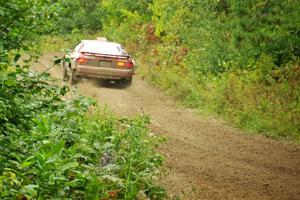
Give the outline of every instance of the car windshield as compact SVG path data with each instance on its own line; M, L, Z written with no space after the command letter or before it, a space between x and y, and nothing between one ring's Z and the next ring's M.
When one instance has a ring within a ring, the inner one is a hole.
M122 56L127 55L127 54L121 46L122 45L117 44L117 43L101 41L84 41L83 44L82 48L80 48L80 52L94 53L98 54L115 55Z

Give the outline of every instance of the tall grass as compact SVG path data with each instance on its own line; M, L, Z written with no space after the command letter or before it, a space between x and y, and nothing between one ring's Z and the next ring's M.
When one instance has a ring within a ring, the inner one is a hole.
M300 81L298 72L300 71L299 65L288 66L281 70L277 71L278 80L270 79L268 83L262 82L258 71L234 71L221 74L217 76L209 74L203 75L200 79L193 74L183 75L174 67L161 67L144 63L141 72L148 80L182 101L184 105L197 109L201 114L219 116L243 129L248 130L253 133L260 133L268 137L277 138L283 138L291 141L300 142Z
M40 40L37 46L38 49L43 52L56 52L74 48L81 40L86 39L95 39L102 36L102 32L96 32L92 34L90 33L82 33L75 29L72 33L63 35L59 34L51 35L44 35Z

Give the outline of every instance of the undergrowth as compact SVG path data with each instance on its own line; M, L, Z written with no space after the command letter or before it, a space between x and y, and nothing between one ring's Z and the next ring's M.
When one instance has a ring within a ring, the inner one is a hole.
M90 39L95 39L98 37L102 37L101 32L94 32L93 34L89 33L82 33L77 29L73 29L72 33L63 35L58 34L48 35L41 36L41 38L36 46L37 49L42 52L55 52L62 51L73 48L82 40L85 39L85 40Z
M148 116L138 116L132 119L115 117L108 109L98 107L95 100L77 95L66 86L58 87L46 73L37 74L17 66L16 70L2 70L0 78L0 199L95 199L99 200L112 199L163 199L165 189L155 184L156 180L160 173L159 168L164 160L154 150L160 139L148 134L149 120Z
M157 66L148 60L142 64L140 73L144 76L151 82L166 91L171 95L182 101L187 106L197 109L202 114L209 115L220 116L226 120L232 122L242 129L248 130L252 133L260 133L268 137L285 139L291 141L300 142L300 87L299 78L300 67L297 65L291 65L279 70L272 72L279 77L277 81L271 76L267 82L260 81L261 75L259 71L246 71L240 70L228 72L217 76L208 74L201 77L197 77L193 74L185 75L175 67L169 66Z

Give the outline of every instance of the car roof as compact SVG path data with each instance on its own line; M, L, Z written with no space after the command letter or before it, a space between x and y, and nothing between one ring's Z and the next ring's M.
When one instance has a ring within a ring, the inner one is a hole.
M80 52L96 53L101 54L113 55L117 55L121 56L128 55L119 43L106 41L100 40L82 40L83 46L80 50Z

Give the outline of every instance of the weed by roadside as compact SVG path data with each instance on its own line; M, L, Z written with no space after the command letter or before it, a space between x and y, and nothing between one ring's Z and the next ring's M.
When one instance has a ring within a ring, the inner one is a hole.
M158 140L154 137L148 135L149 118L145 116L138 116L134 119L120 118L115 117L107 108L99 108L94 100L73 94L68 99L64 97L69 90L67 86L60 88L54 84L48 74L36 74L24 69L17 68L17 71L5 72L0 75L0 172L0 199L7 199L104 199L163 199L165 190L154 183L160 173L159 168L163 162L163 158L154 151Z
M202 114L219 116L241 128L246 129L254 133L261 133L268 137L277 138L281 138L296 142L300 141L300 134L299 98L300 94L299 79L298 75L291 72L299 70L299 66L288 66L277 72L281 78L277 81L270 79L271 83L265 84L259 80L260 76L257 71L248 72L246 71L237 71L224 73L220 76L208 75L204 76L200 79L196 79L193 75L183 76L173 67L164 68L150 66L144 63L144 68L140 71L148 80L182 101L185 105L199 110Z

